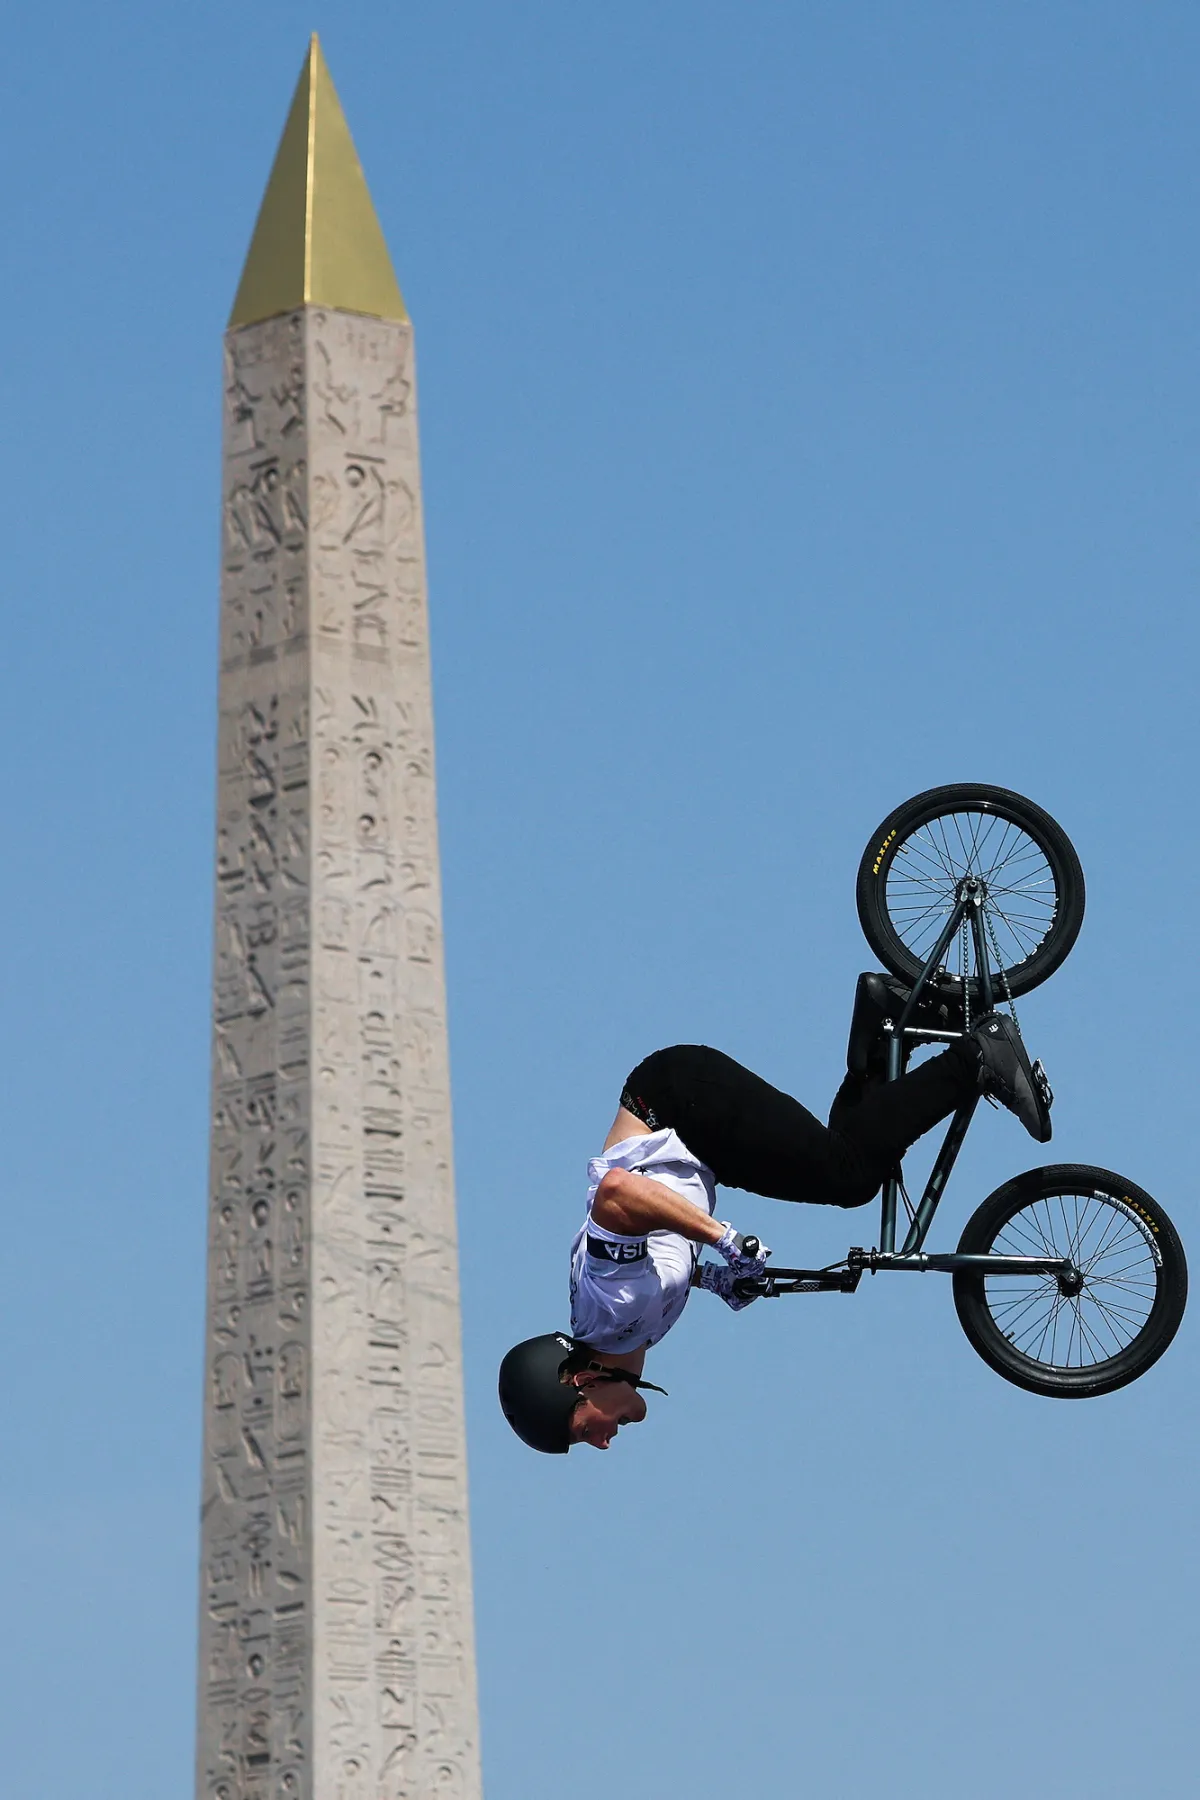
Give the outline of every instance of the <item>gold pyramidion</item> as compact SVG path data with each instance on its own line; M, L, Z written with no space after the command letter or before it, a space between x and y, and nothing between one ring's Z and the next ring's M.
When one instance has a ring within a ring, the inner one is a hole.
M232 329L311 304L395 321L408 317L348 126L316 37L314 33L276 155L229 320Z

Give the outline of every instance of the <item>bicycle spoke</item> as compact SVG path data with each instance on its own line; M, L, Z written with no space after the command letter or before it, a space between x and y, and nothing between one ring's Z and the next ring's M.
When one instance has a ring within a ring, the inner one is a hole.
M990 811L969 810L940 815L915 830L895 851L887 878L887 907L895 929L911 955L924 962L956 901L958 884L968 875L986 882L988 914L1004 968L1011 968L1032 958L1053 927L1059 906L1055 876L1040 845L1021 826ZM973 940L966 948L966 964L960 944L950 946L946 969L964 979L979 977Z
M1099 1361L1119 1352L1124 1346L1119 1337L1110 1330L1111 1345L1104 1345L1085 1319L1082 1306L1076 1302L1075 1309L1079 1324L1081 1344L1086 1339L1089 1348L1093 1351L1090 1361Z
M1047 1369L1091 1370L1121 1355L1145 1327L1158 1295L1159 1267L1148 1231L1111 1197L1093 1192L1040 1195L1017 1208L996 1232L991 1248L995 1254L1046 1256L1071 1260L1085 1283L1078 1294L1063 1295L1054 1277L987 1276L983 1282L987 1305L998 1329L1019 1353Z

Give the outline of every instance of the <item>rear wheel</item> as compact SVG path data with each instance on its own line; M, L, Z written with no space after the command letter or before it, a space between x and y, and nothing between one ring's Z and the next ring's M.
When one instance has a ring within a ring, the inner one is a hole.
M952 1280L959 1321L976 1352L1000 1375L1029 1391L1059 1397L1091 1397L1119 1389L1145 1372L1166 1351L1182 1320L1187 1294L1186 1260L1179 1237L1161 1206L1140 1188L1110 1171L1085 1165L1060 1165L1032 1170L990 1194L968 1221L958 1247L962 1253L1071 1258L1083 1279L1077 1293L1052 1274L991 1275L957 1271Z
M890 972L911 986L928 960L956 902L958 883L970 876L981 884L989 966L997 981L996 999L1002 998L1001 969L1014 996L1036 987L1061 965L1078 936L1084 914L1085 884L1078 856L1062 828L1036 804L1013 792L984 784L954 784L929 790L897 807L875 832L862 858L857 879L857 910L869 945ZM968 981L974 1003L979 988L973 935L959 933L945 954L937 987L958 990Z

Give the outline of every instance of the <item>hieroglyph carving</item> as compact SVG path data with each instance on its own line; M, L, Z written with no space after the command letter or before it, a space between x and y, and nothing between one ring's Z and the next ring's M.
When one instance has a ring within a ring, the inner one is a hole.
M309 308L233 332L227 337L210 1236L198 1800L477 1800L478 1758L431 703L411 327Z

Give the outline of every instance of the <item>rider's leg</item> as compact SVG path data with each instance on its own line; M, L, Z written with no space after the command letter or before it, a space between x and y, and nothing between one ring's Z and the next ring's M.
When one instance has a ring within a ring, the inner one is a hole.
M979 1051L973 1042L966 1039L892 1083L869 1084L857 1104L841 1106L832 1130L799 1103L719 1051L696 1045L675 1046L654 1053L631 1072L621 1103L651 1126L673 1126L692 1152L711 1167L719 1182L781 1199L853 1206L867 1202L910 1144L957 1108L978 1087Z
M891 1082L865 1079L851 1105L846 1091L854 1079L848 1075L830 1111L830 1134L847 1144L874 1181L869 1192L850 1199L840 1198L837 1203L854 1205L872 1197L914 1141L980 1091L980 1050L974 1039L967 1037Z

